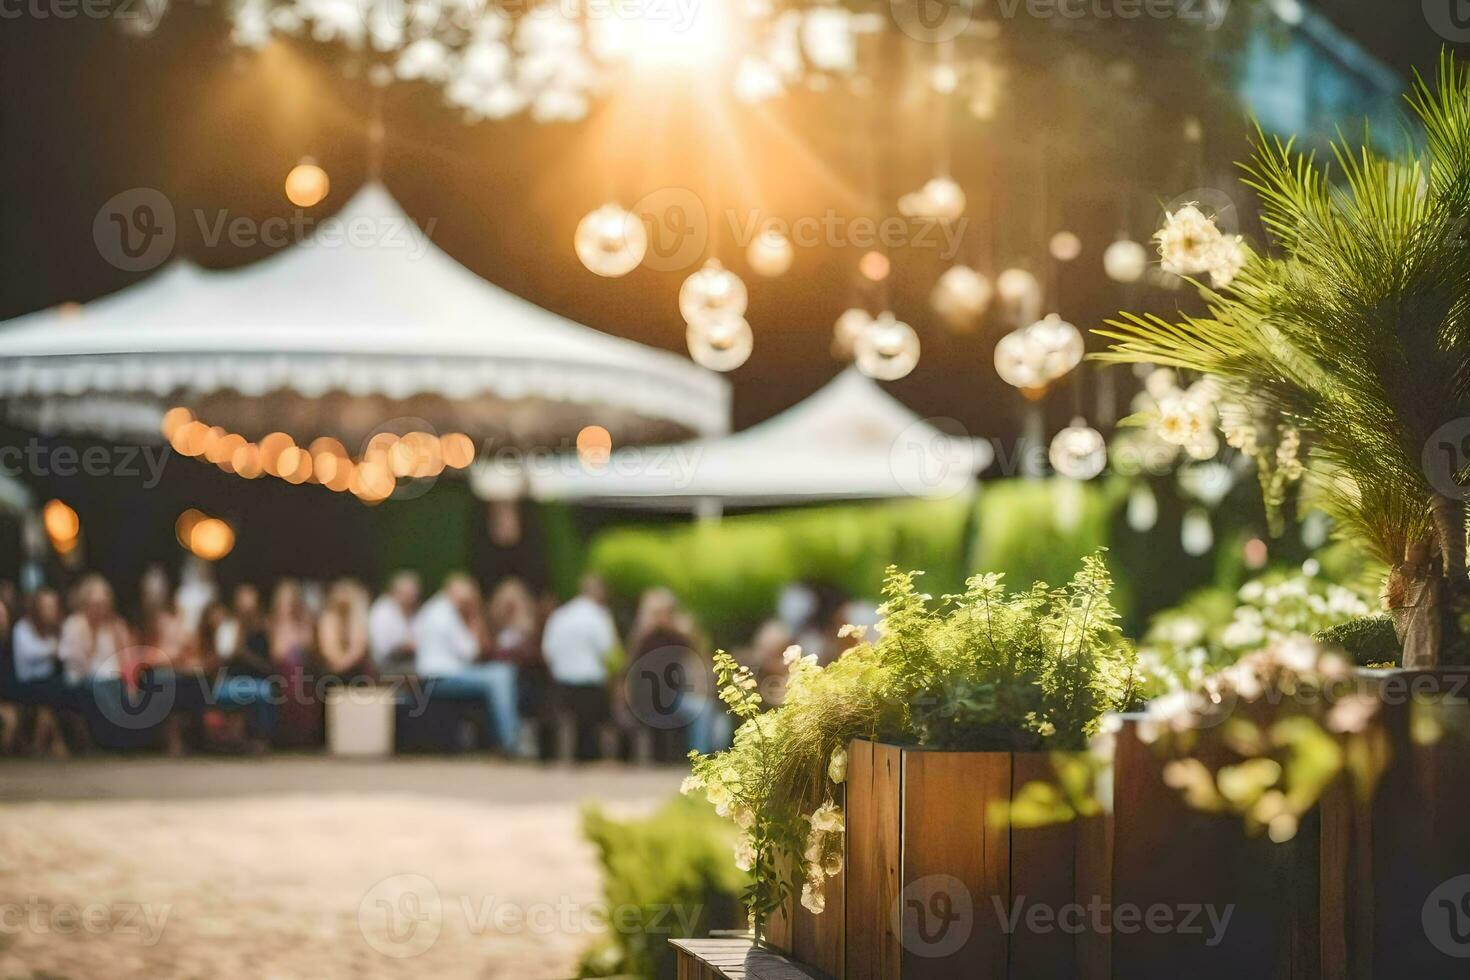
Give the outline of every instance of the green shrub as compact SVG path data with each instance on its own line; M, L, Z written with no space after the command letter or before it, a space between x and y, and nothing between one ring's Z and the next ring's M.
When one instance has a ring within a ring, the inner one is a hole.
M722 698L742 722L730 751L696 758L685 792L703 791L721 816L728 816L743 832L734 852L740 868L753 870L756 878L745 897L758 925L800 885L803 906L822 912L824 879L841 871L843 816L835 800L836 786L845 780L847 743L855 737L880 738L939 748L1077 750L1084 746L1106 712L1135 706L1134 652L1118 631L1110 597L1112 582L1100 556L1086 556L1066 587L1052 589L1040 582L1010 594L997 573L973 576L962 592L936 601L916 589L916 574L889 569L883 590L882 630L870 639L861 626L850 630L860 641L826 668L794 647L786 653L789 671L783 703L768 712L750 670L723 653L715 658ZM784 868L800 869L795 883Z
M747 920L738 899L749 878L731 864L734 830L707 805L680 796L645 820L613 820L593 806L584 811L584 833L597 850L602 869L610 924L606 938L586 954L579 975L585 977L631 976L656 980L673 980L677 972L668 939L706 936L711 929L743 928Z

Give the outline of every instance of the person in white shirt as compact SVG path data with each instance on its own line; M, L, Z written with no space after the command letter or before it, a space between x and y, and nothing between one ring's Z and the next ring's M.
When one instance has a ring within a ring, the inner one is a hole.
M17 744L34 752L65 757L68 747L62 728L63 720L74 732L74 741L81 745L78 695L66 683L62 676L59 655L62 609L59 596L52 588L41 588L31 596L26 615L16 623L11 639L12 683L8 696L22 707L15 735Z
M59 648L62 613L59 596L53 589L43 588L32 596L28 613L16 624L12 638L12 656L15 679L19 685L32 685L60 676Z
M549 617L542 638L543 654L553 682L554 700L560 710L571 715L577 723L576 757L583 762L598 756L597 730L611 715L608 688L608 664L620 645L616 626L606 604L606 588L600 577L589 575L582 581L580 594L560 607Z
M514 664L506 662L484 662L485 645L480 615L480 590L473 580L462 574L453 574L447 578L439 591L426 602L412 623L417 673L425 679L427 694L451 698L478 697L484 700L499 747L510 755L520 752L519 722L517 707L517 672Z
M385 592L374 601L369 611L368 632L370 656L379 669L401 669L412 664L415 651L413 619L418 609L420 598L420 579L413 571L399 571L390 579Z

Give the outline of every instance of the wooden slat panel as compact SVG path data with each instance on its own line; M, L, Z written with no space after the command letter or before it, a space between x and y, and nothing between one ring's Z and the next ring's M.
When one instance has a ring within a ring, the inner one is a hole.
M1075 901L1090 909L1094 902L1099 906L1112 907L1113 813L1109 806L1100 816L1080 820L1077 830L1076 875ZM1077 954L1079 975L1083 980L1110 980L1112 974L1110 934L1088 928L1075 938L1074 948Z
M1193 909L1212 907L1217 917L1231 914L1222 936L1216 936L1208 915L1195 918L1196 931L1135 926L1132 932L1117 928L1111 934L1113 973L1119 977L1206 980L1235 980L1240 976L1311 977L1319 975L1315 926L1318 904L1316 870L1319 831L1314 814L1306 819L1293 843L1278 846L1262 838L1247 838L1237 817L1196 812L1184 803L1178 791L1162 783L1163 762L1155 750L1138 739L1136 719L1126 719L1116 737L1114 776L1113 921L1125 909L1145 912L1152 906L1164 906L1177 924ZM1204 758L1207 765L1221 761L1215 758Z
M772 912L765 923L763 939L772 947L786 953L792 953L794 949L793 922L793 907L797 905L798 894L788 898L782 907ZM783 863L782 874L787 876L788 880L800 881L799 876Z
M1078 827L1073 821L1048 827L1010 829L1010 901L1023 909L1033 906L1045 906L1053 912L1044 930L1032 931L1023 915L1010 937L1009 976L1021 980L1045 978L1049 980L1071 980L1078 976L1076 936L1060 928L1056 916L1072 916L1077 903L1076 858ZM1028 782L1056 783L1055 773L1047 753L1027 752L1013 755L1011 793L1012 797Z
M898 901L901 848L901 750L895 746L856 741L849 747L847 861L843 964L848 980L894 980L899 974L901 943L891 914Z
M902 976L907 980L1005 976L1009 944L995 906L1008 907L1010 891L1009 831L989 829L985 815L990 802L1010 798L1011 760L1009 753L983 753L911 751L903 753L903 923ZM945 921L944 912L968 906L967 914Z
M878 904L879 880L882 874L877 841L877 818L875 797L875 744L864 740L856 740L850 744L847 789L846 869L845 936L845 961L848 980L880 980L881 930L876 925L884 915Z
M881 917L879 958L880 976L886 979L900 977L902 950L901 939L893 912L898 907L902 886L903 794L903 751L896 746L879 744L873 748L874 791L873 795L879 876L876 908Z
M833 978L844 977L845 941L845 886L846 876L845 872L827 879L825 885L826 908L822 914L816 916L796 902L793 912L792 944L791 953L795 959Z
M1451 959L1435 947L1423 920L1426 901L1442 882L1470 872L1470 834L1465 828L1470 805L1470 756L1463 732L1468 708L1458 700L1470 697L1470 681L1464 668L1446 668L1429 671L1395 671L1378 679L1392 758L1374 800L1370 817L1355 843L1361 842L1352 887L1359 897L1350 960L1371 965L1371 976L1446 976L1453 972ZM1431 745L1416 745L1412 732L1414 711L1447 712L1443 719L1451 722L1442 739ZM1458 915L1461 930L1468 924Z

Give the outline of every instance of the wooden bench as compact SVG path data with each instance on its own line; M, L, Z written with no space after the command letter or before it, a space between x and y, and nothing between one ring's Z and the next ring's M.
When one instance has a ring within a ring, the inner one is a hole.
M825 975L811 970L774 952L756 948L748 939L673 939L669 941L677 953L677 980L825 980Z

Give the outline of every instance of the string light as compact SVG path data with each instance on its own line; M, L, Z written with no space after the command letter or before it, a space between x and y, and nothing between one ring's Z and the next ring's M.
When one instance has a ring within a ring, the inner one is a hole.
M1075 260L1082 252L1082 240L1073 232L1063 230L1053 235L1049 243L1049 252L1057 261L1068 262Z
M1103 256L1104 270L1109 279L1122 283L1133 283L1142 278L1147 268L1148 258L1147 252L1143 245L1135 241L1124 238L1111 243L1105 251Z
M687 278L681 287L679 295L679 309L686 323L692 325L710 318L722 316L744 317L748 300L747 290L740 278L724 268L718 260L711 258L701 268Z
M582 464L592 469L599 469L607 464L612 451L612 437L607 429L599 425L589 425L580 430L576 438L577 453Z
M794 248L791 241L780 231L773 229L764 230L752 240L747 250L747 259L753 271L762 276L769 277L779 277L790 269L794 259Z
M290 170L285 180L284 187L286 196L291 203L299 207L306 208L316 205L326 197L330 188L330 181L326 172L310 158L305 158Z
M858 336L874 321L865 309L852 308L843 312L835 322L832 345L834 356L844 359L852 357Z
M686 328L686 341L692 359L705 368L722 372L735 370L747 361L753 349L753 331L744 317L733 314L722 314L691 321Z
M615 204L609 202L582 217L575 232L574 245L578 258L588 270L600 276L611 278L620 277L630 272L642 262L647 249L647 231L641 220L637 216Z
M70 550L80 532L80 520L75 510L59 499L52 499L45 504L42 511L42 524L56 551L63 553Z
M863 255L859 261L858 268L861 275L872 282L881 282L887 278L891 270L891 263L888 257L878 251L869 251Z
M1106 444L1101 434L1079 417L1073 419L1071 425L1058 432L1051 442L1048 455L1053 468L1063 476L1078 480L1089 480L1101 473L1106 464L1107 455Z
M897 320L891 312L883 312L858 335L855 346L855 361L860 371L874 379L888 381L897 380L908 375L918 363L920 355L920 342L917 334L909 324Z
M958 332L966 332L971 330L990 304L994 291L989 279L967 266L958 265L946 270L938 279L930 297L930 303L935 312L949 328Z
M235 534L232 528L220 518L206 517L194 523L189 535L189 547L192 553L201 559L212 562L222 559L232 551L235 544Z

